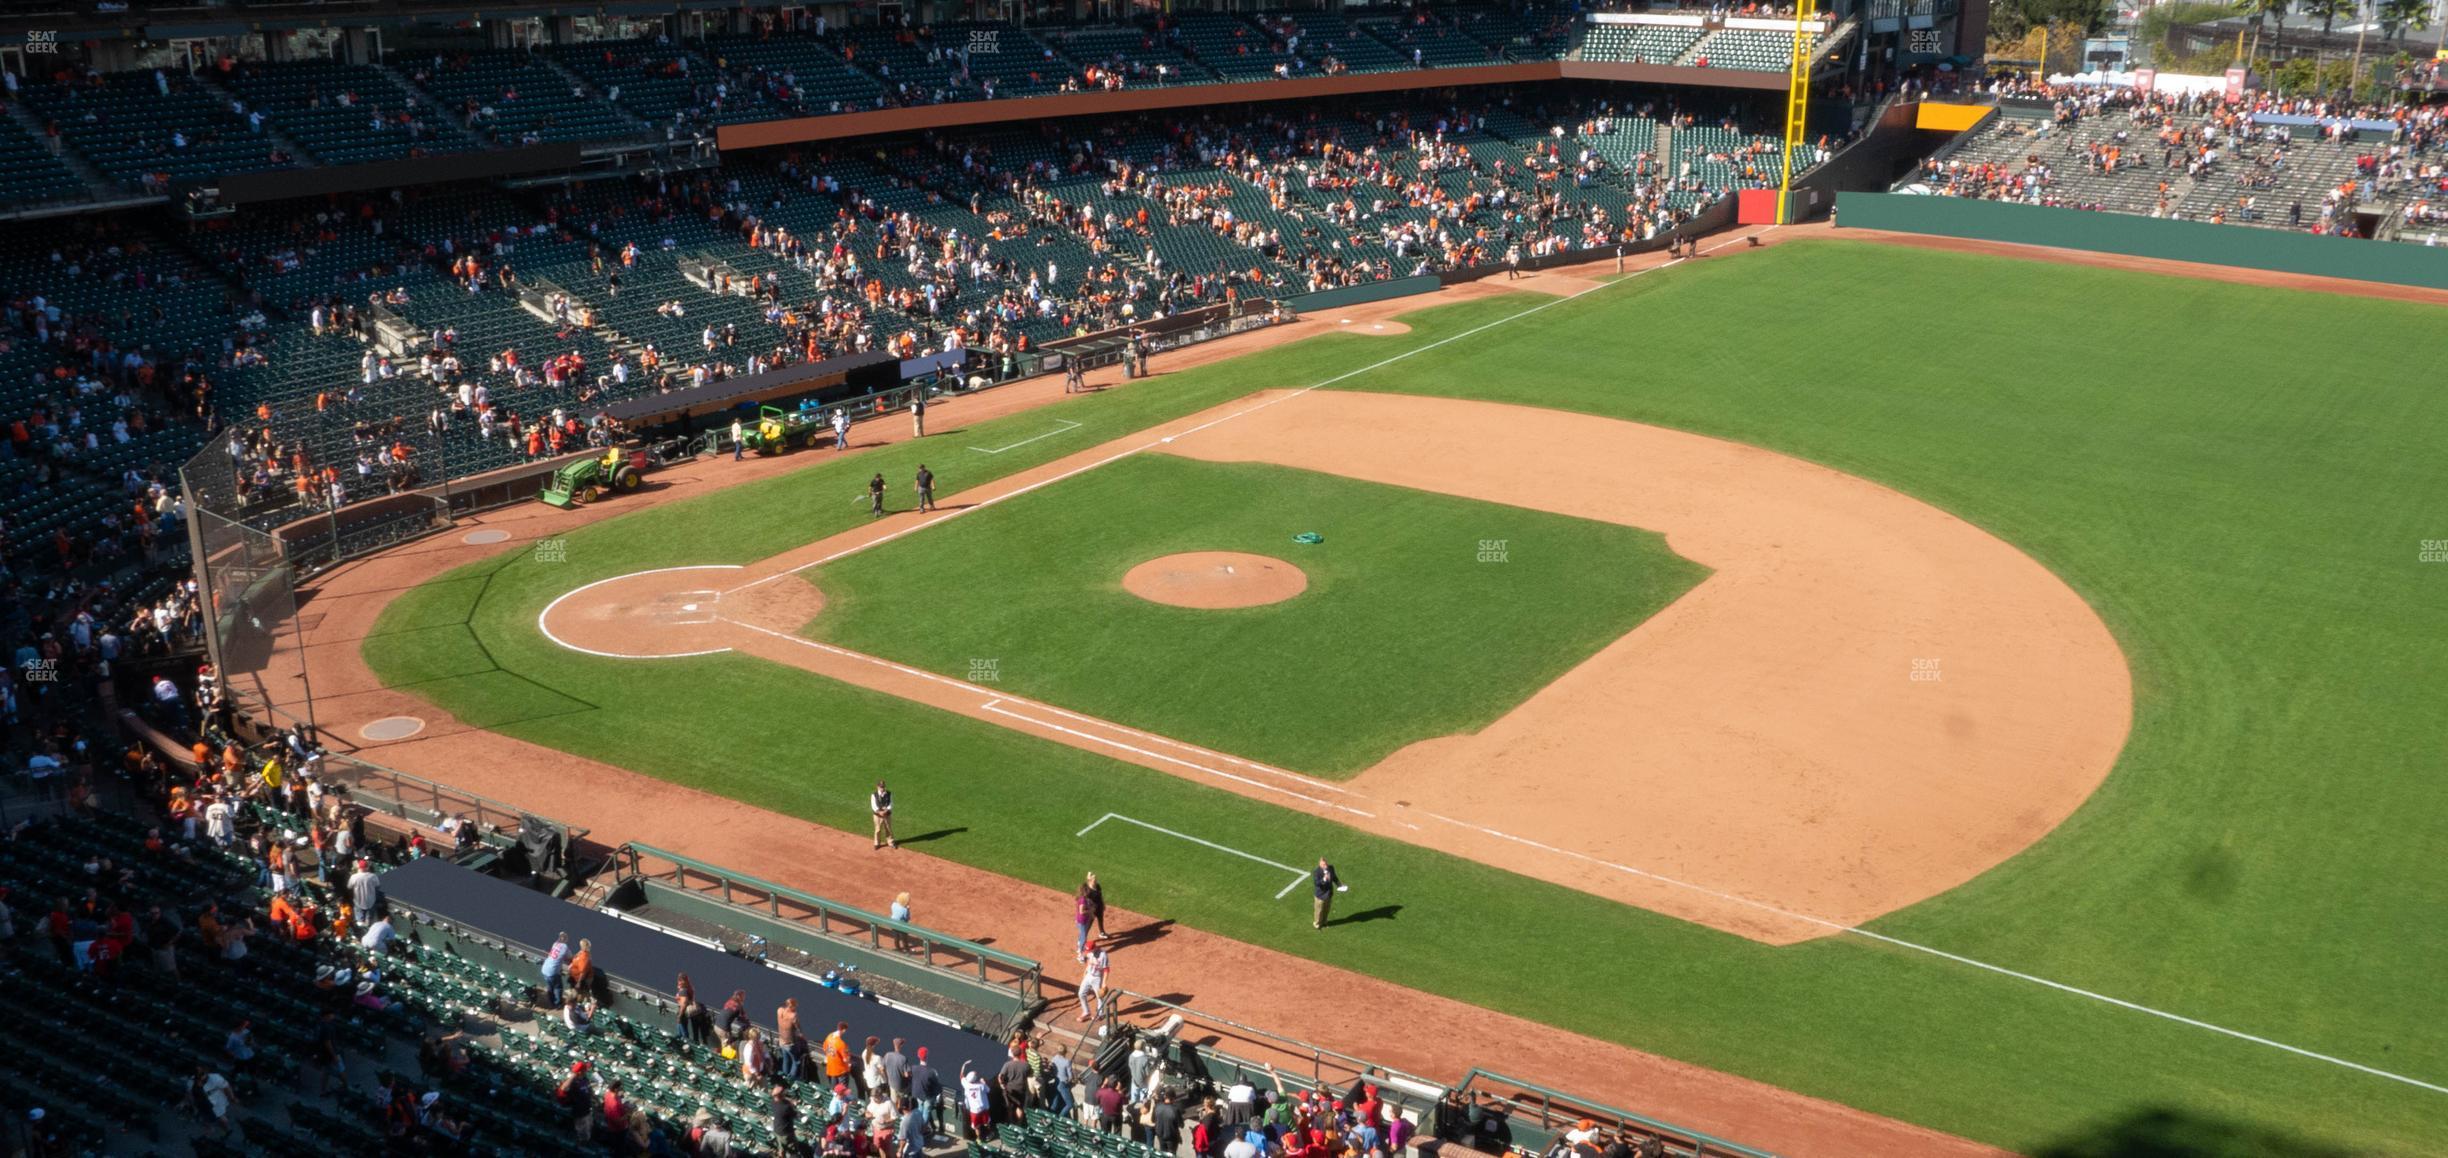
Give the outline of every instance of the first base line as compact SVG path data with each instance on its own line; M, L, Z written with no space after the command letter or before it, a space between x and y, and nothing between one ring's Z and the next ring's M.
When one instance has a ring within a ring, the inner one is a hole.
M1059 426L1053 430L997 448L978 448L973 446L966 448L978 453L989 454L998 454L1080 428L1083 424L1073 420L1057 419Z

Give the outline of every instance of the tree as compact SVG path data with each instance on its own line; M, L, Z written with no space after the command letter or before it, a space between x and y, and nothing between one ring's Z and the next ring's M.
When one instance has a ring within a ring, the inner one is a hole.
M2028 26L2060 24L2070 26L2084 36L2090 35L2105 23L2108 11L2107 0L2020 0L2019 7Z
M2320 78L2320 94L2326 96L2326 53L2334 24L2340 16L2359 14L2361 5L2360 0L2302 0L2302 7L2307 17L2318 17L2321 21L2321 38L2316 50L2316 75Z
M2245 12L2253 17L2253 28L2252 49L2246 53L2247 63L2255 58L2264 29L2269 19L2274 16L2282 20L2287 10L2292 6L2293 0L2244 0Z
M2167 62L2179 57L2169 42L2173 29L2179 26L2209 25L2226 18L2248 14L2248 9L2236 0L2164 0L2142 10L2133 27L2132 41L2144 55L2148 64L2169 72Z
M2379 0L2378 19L2384 31L2384 40L2402 40L2407 29L2420 30L2429 27L2431 0Z

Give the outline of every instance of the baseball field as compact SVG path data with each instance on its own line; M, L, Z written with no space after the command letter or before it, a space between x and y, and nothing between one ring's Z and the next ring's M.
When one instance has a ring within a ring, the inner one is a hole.
M472 726L862 834L867 784L888 778L927 853L1060 890L1091 869L1179 924L2022 1152L2090 1152L2116 1131L2165 1127L2245 1153L2438 1153L2448 1149L2443 839L2448 553L2448 403L2435 384L2440 307L1816 238L1636 276L1566 298L1506 293L1404 315L1407 332L1324 336L622 514L447 573L393 598L362 647L373 673ZM1291 869L1328 854L1356 885L1333 929L1314 933ZM922 461L939 477L940 512L914 513L907 482ZM882 472L895 513L870 521L862 487Z

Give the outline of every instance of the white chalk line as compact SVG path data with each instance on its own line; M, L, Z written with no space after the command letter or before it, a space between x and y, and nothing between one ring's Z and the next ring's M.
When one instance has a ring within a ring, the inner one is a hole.
M1037 727L1100 744L1150 759L1192 768L1218 778L1291 797L1322 807L1373 819L1374 813L1213 768L1188 760L1139 747L1034 717L1002 707L1003 700L998 698L983 705L982 710L1007 717Z
M1037 702L1032 707L1075 720L1092 724L1148 741L1191 752L1227 763L1297 781L1319 790L1349 796L1349 790L1301 773L1289 771L1112 722L1070 711L1053 705Z
M1083 837L1108 820L1116 820L1184 840L1295 874L1295 879L1276 894L1274 899L1280 900L1309 877L1307 870L1283 864L1246 852L1117 813L1108 812L1078 832L1075 837Z
M978 448L973 446L966 448L975 452L985 454L998 454L1048 438L1054 437L1080 428L1083 424L1073 420L1056 419L1061 424L1057 429L996 448Z
M688 565L653 569L601 579L566 592L549 603L538 615L537 630L556 644L570 650L603 658L637 659L681 658L719 654L731 651L728 647L686 652L651 655L641 655L607 652L578 646L559 637L549 628L549 620L555 609L568 599L599 586L639 576L683 571L715 569L741 570L741 565Z
M1776 905L1702 886L1650 871L1610 861L1424 810L1422 815L1487 835L1761 911L1778 917L1944 959L1956 963L2251 1043L2438 1093L2448 1093L2448 1087L2119 998L1855 926L1787 910Z
M1196 762L1041 719L1002 707L1005 702L1018 703L1030 709L1058 713L1094 726L1156 739L1162 738L1016 696L990 692L975 684L886 659L724 616L722 622L833 655L882 667L900 674L979 696L983 700L980 709L1037 727L1110 747L1149 759L1190 768L1210 776L1372 819L1376 814ZM1167 744L1183 750L1224 758L1223 754L1166 739ZM1268 768L1271 773L1305 781L1299 774Z
M1632 271L1612 282L1600 283L1452 335L1389 356L1374 363L1284 393L1177 432L1149 440L1043 479L941 514L880 537L849 546L818 559L745 584L732 590L743 590L845 558L953 518L979 511L1252 413L1396 363L1585 296L1629 282L1643 274L1673 267L1689 259L1678 258L1657 266ZM1738 237L1706 250L1711 253L1745 240Z
M1438 820L1526 846L1584 861L1603 867L1762 911L1770 914L1947 960L1955 963L2239 1040L2435 1093L2448 1094L2448 1087L2423 1080L2134 1002L1875 932L1860 927L1797 913L1763 902L1722 892L1645 870L1615 863L1581 853L1431 813L1423 813ZM1177 437L1197 432L1270 406L1384 367L1486 330L1535 314L1595 292L1628 282L1645 273L1678 265L1687 259L1677 259L1655 267L1634 271L1614 281L1596 285L1415 348L1397 353L1370 365L1329 378L1222 416L1179 433L1132 447L1049 478L944 514L939 518L917 523L888 535L848 548L802 566L732 589L743 590L877 546L952 517L989 506L1172 441ZM1112 740L1026 717L990 704L986 709L1048 729L1157 759L1198 769L1223 778L1298 797L1328 806L1369 816L1374 815L1299 794L1158 753L1148 752ZM848 656L879 662L911 674L969 688L974 686L856 653L827 648ZM826 645L747 624L740 625L817 647ZM554 637L555 642L576 651L612 658L641 658L614 655L576 647ZM1703 251L1713 253L1748 239L1747 234ZM730 649L716 651L687 654L713 654ZM693 569L683 567L661 570L680 570ZM587 589L583 587L568 594Z

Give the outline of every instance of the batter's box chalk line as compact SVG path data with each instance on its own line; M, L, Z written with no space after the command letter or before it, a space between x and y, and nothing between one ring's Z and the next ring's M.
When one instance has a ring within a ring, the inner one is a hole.
M1116 813L1108 812L1078 832L1077 837L1084 837L1107 821L1118 821L1183 840L1294 874L1294 879L1275 895L1273 899L1280 900L1309 878L1308 871L1197 837Z

